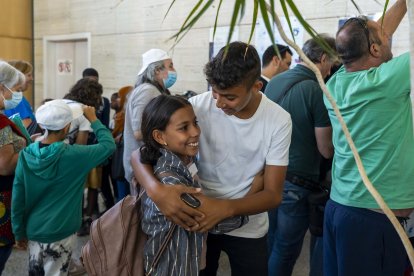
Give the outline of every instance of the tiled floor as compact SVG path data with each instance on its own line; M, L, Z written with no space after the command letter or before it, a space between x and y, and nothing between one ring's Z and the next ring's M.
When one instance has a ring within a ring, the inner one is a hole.
M27 252L19 250L14 250L11 256L6 264L5 270L3 273L4 276L20 276L27 275L28 261L28 256ZM305 236L305 241L302 252L296 265L292 276L304 276L308 275L309 271L309 235ZM223 254L220 262L220 266L218 276L225 276L230 275L230 271L228 262L227 257ZM80 253L81 248L88 238L89 237L84 237L80 238L77 238L77 248L74 253L75 258L78 258Z

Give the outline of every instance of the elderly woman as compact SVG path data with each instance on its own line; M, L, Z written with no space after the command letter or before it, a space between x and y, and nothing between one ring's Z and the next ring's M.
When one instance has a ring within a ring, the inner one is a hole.
M27 129L30 135L37 133L39 129L38 129L35 117L32 108L29 103L25 97L23 97L21 102L15 108L5 111L4 114L9 117L17 113L18 113L24 125ZM32 84L33 80L33 68L31 64L26 61L22 60L12 60L7 62L25 75L25 82L21 87L21 91L23 92L27 91Z
M4 61L0 61L0 275L2 272L6 262L11 253L14 242L14 238L12 233L10 217L11 205L11 195L14 177L14 173L18 158L19 152L25 147L28 142L19 128L3 114L5 110L9 110L16 107L22 101L22 92L18 92L25 83L25 76L13 67Z
M141 69L138 74L138 79L135 85L135 89L129 94L126 105L125 112L124 139L124 153L123 160L126 180L130 183L130 190L132 195L137 195L136 188L132 184L132 179L133 173L130 163L131 153L142 146L142 136L140 127L141 125L142 114L145 107L152 99L162 94L170 94L168 90L176 81L177 75L171 57L164 51L160 49L151 49L143 54L143 64Z

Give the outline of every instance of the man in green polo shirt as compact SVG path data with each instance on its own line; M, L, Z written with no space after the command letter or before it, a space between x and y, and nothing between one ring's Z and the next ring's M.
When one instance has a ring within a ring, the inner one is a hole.
M412 212L414 205L414 144L412 114L410 95L410 56L406 54L393 58L390 46L390 38L406 13L406 0L398 0L386 13L383 21L376 22L359 17L350 19L339 29L336 39L336 47L344 65L328 82L328 86L347 124L369 178L397 217L405 218ZM326 206L324 232L324 275L403 275L406 264L406 254L400 239L390 223L364 185L360 176L352 153L330 103L325 99L326 104L333 128L333 139L335 154L332 170L332 184L331 199Z

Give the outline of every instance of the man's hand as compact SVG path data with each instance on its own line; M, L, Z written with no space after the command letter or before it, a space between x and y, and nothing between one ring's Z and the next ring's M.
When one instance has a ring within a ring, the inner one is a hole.
M93 122L96 120L97 120L95 108L91 106L88 106L84 105L83 108L84 115L88 121L92 123Z
M17 249L26 250L27 248L28 243L27 239L21 239L23 240L16 241L16 247Z
M182 201L180 197L182 193L187 193L195 195L200 195L201 190L199 189L183 186L185 185L161 185L157 190L156 194L149 198L151 198L165 217L173 222L178 225L189 231L193 228L199 227L197 220L202 218L205 216L198 208L196 209L192 208Z
M205 217L196 217L199 225L197 225L191 228L191 231L206 232L211 229L217 224L221 221L227 218L232 216L229 206L229 200L223 200L211 198L204 195L197 195L196 197L200 200L201 206L197 209L204 213Z

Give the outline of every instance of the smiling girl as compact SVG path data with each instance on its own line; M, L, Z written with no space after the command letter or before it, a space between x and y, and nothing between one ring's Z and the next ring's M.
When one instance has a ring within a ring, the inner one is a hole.
M143 113L141 128L144 144L140 149L142 163L154 165L154 175L163 183L169 185L182 184L193 187L200 187L193 177L197 173L194 162L198 149L200 130L191 104L183 98L175 96L162 95L153 99L146 107ZM180 227L176 227L169 243L152 275L198 275L203 237L203 233L190 232ZM144 250L144 258L146 273L150 270L153 260L173 223L164 216L152 200L144 193L142 201L142 209L143 213L142 226L143 231L149 236Z

